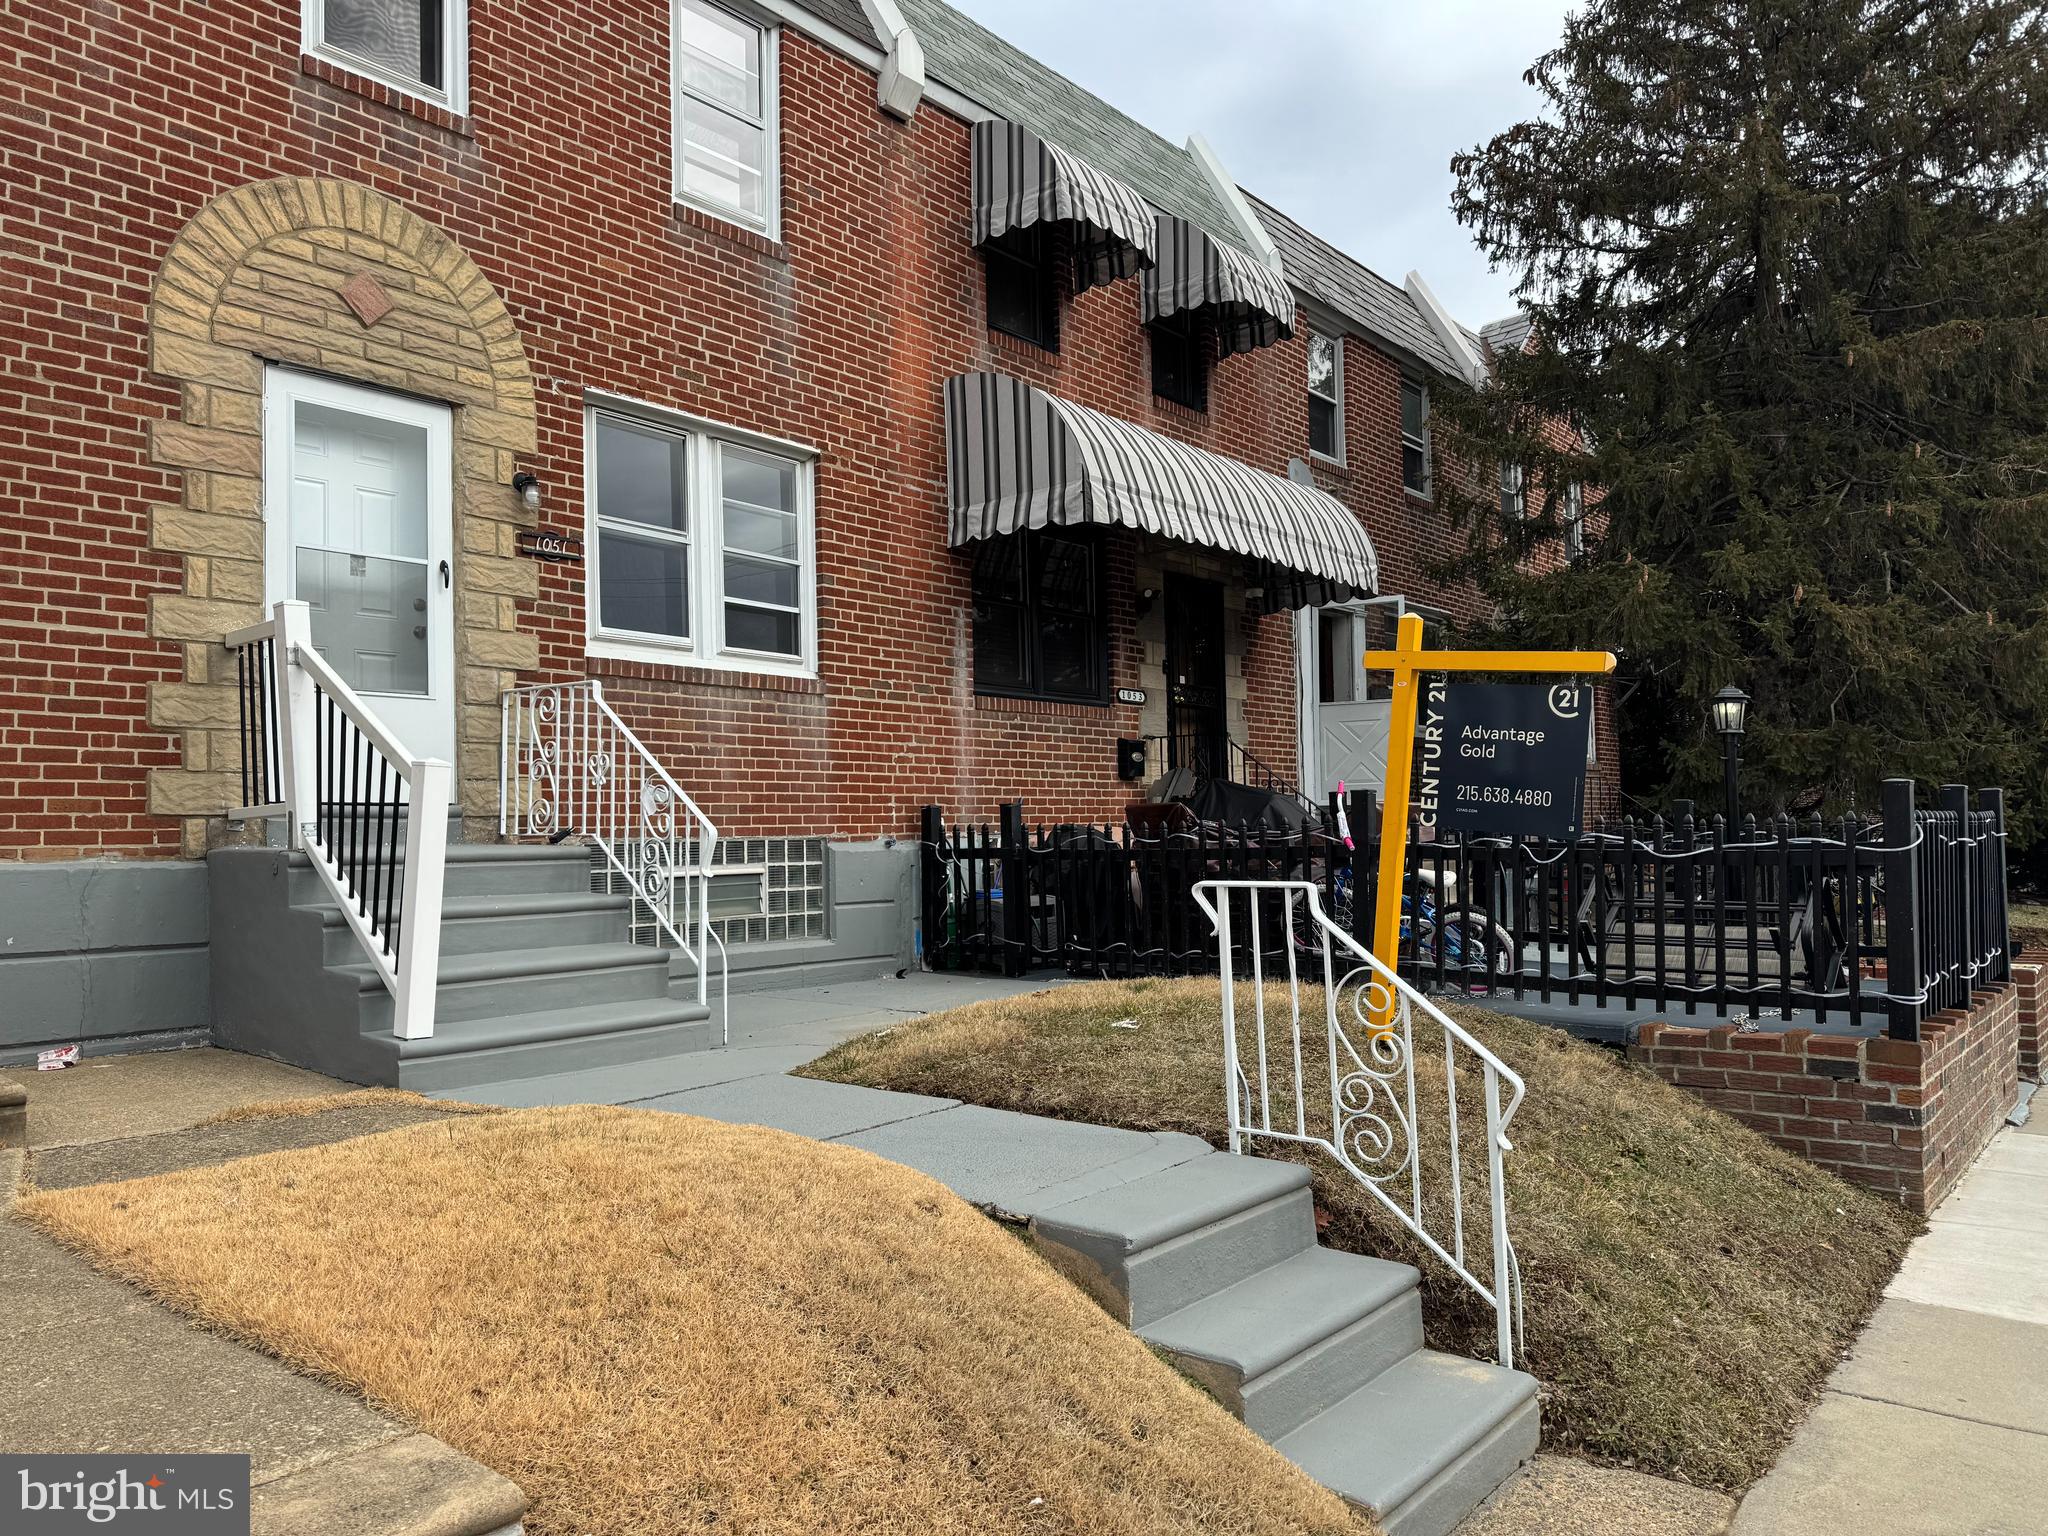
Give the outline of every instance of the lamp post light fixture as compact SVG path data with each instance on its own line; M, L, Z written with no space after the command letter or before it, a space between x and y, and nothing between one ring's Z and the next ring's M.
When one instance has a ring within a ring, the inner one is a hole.
M1722 738L1724 761L1725 826L1728 836L1734 836L1739 812L1739 774L1742 738L1745 732L1750 697L1732 684L1720 690L1710 703L1709 714L1714 728Z

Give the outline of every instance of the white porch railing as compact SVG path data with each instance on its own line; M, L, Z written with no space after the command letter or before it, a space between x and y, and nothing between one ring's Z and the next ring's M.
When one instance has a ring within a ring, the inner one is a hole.
M1216 880L1197 883L1193 896L1216 926L1222 991L1224 1061L1231 1152L1261 1140L1313 1145L1335 1159L1376 1201L1495 1310L1499 1363L1512 1366L1522 1322L1520 1277L1508 1232L1502 1157L1513 1148L1505 1132L1525 1094L1523 1079L1469 1033L1384 965L1321 908L1318 889L1309 882ZM1461 1054L1482 1074L1484 1175L1489 1234L1484 1261L1468 1241L1465 1186L1470 1149L1461 1138L1458 1080ZM1433 1062L1422 1068L1424 1091L1419 1094L1415 1040L1418 1017L1425 1037L1441 1034L1441 1084ZM1304 1016L1304 983L1321 989L1321 1019ZM1269 940L1286 958L1284 977L1267 975ZM1239 1007L1249 990L1249 1020L1241 1024Z
M710 951L717 946L723 994L727 987L724 942L709 919L710 882L719 831L605 700L599 681L522 686L501 694L500 833L509 836L579 837L599 850L667 940L694 961L698 1003L709 1004ZM729 1040L729 997L723 1032Z
M314 649L308 605L294 601L277 603L271 619L226 635L225 643L237 656L243 804L228 813L233 821L283 816L290 848L306 852L394 1001L394 1034L403 1039L427 1038L433 1031L452 768L445 761L413 757Z

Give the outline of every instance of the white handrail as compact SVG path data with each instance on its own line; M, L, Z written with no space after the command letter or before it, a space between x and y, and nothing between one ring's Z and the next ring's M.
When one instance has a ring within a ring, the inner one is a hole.
M501 694L500 834L579 838L601 851L663 934L695 963L698 1003L708 1004L711 951L716 945L723 991L729 990L725 947L709 916L710 880L719 833L713 822L606 701L598 680L520 686ZM724 1036L729 1040L729 996L725 996Z
M280 799L290 848L305 851L394 1002L393 1034L404 1040L433 1035L452 767L442 760L414 757L314 648L309 608L303 601L278 602L271 620L232 632L224 640L234 650L270 641L269 671L274 696L252 721L249 694L242 696L245 755L278 762ZM395 866L383 835L396 838L404 826L403 862ZM358 733L361 751L350 751L338 728L343 719Z
M1508 1233L1503 1158L1513 1147L1505 1133L1525 1095L1524 1081L1505 1062L1387 966L1323 911L1317 886L1307 881L1209 880L1195 884L1192 895L1216 928L1222 993L1224 1066L1231 1152L1259 1139L1315 1146L1335 1158L1379 1203L1496 1311L1498 1360L1512 1366L1521 1327L1521 1279ZM1459 1132L1456 1052L1462 1048L1483 1071L1491 1276L1483 1280L1467 1263L1464 1176ZM1443 1040L1445 1150L1438 1167L1449 1195L1449 1231L1432 1231L1424 1200L1426 1148L1416 1085L1414 1023L1417 1013L1440 1028ZM1318 1065L1327 1076L1327 1101L1309 1095L1304 1049L1301 954L1319 958L1325 1020ZM1232 933L1237 894L1249 912L1248 958L1256 1086L1241 1059L1237 966L1243 961ZM1277 1051L1269 1028L1266 967L1268 927L1261 905L1279 918L1276 942L1286 953L1287 1017ZM1407 1199L1399 1201L1384 1187L1406 1174ZM1357 1039L1341 1016L1347 1008L1357 1025Z

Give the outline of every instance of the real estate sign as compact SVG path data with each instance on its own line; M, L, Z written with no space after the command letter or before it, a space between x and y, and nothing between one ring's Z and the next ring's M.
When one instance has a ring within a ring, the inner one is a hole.
M1448 682L1438 677L1428 685L1421 733L1418 801L1436 836L1452 832L1470 836L1576 837L1582 825L1591 689L1575 680L1546 684L1477 684Z

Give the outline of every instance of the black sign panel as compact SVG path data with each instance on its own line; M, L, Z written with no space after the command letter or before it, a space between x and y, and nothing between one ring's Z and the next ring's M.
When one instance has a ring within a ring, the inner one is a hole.
M1415 798L1425 839L1446 834L1564 839L1577 836L1582 825L1592 691L1582 680L1545 684L1467 684L1433 679L1423 698Z

